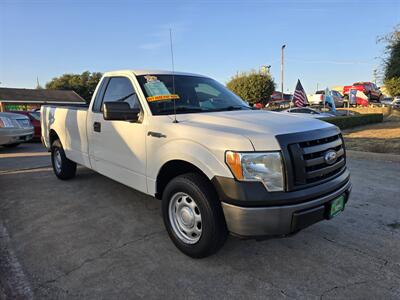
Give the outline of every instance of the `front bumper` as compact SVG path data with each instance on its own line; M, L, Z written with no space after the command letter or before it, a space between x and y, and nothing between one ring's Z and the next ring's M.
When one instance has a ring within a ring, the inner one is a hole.
M265 203L263 206L254 206L254 201L246 201L249 205L243 206L244 201L232 201L225 196L226 202L223 195L221 198L221 189L216 187L222 201L222 206L228 230L233 234L243 237L272 236L279 236L291 234L322 220L328 219L328 215L329 205L332 200L344 194L346 203L348 201L352 186L350 181L348 171L337 178L346 179L327 189L329 182L318 187L319 193L317 194L315 190L308 189L301 191L287 193L289 198L292 198L290 202L282 201L286 204L278 205L276 199L270 199L271 205ZM308 197L304 197L304 193L308 193ZM299 194L301 197L294 196L293 194Z
M33 126L32 128L1 128L0 131L0 145L5 145L9 144L20 143L28 141L32 139L34 132Z

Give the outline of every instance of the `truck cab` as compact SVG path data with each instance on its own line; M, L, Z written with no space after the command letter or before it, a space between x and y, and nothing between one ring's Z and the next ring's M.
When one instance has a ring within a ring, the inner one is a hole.
M124 70L105 73L98 85L89 105L64 107L42 106L41 115L43 142L52 154L52 162L55 175L63 181L75 177L77 164L83 165L119 182L161 200L164 223L171 239L180 250L191 257L204 257L216 252L223 244L228 233L244 238L266 236L282 236L292 234L316 222L331 218L343 210L348 200L351 189L350 176L346 166L346 154L343 139L337 126L321 121L261 110L254 110L244 101L213 79L197 74L163 71Z

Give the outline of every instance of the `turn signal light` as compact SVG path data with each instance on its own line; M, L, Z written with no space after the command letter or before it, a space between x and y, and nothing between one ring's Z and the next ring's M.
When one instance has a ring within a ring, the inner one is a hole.
M226 162L232 172L236 178L236 179L241 180L243 179L243 175L241 163L241 159L240 154L232 151L227 151L226 154Z

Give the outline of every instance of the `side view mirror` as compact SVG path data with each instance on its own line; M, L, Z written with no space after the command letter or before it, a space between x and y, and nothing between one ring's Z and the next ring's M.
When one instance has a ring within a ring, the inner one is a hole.
M140 109L138 108L130 108L129 104L126 102L104 102L103 105L103 116L105 120L117 120L126 121L137 122L139 118Z

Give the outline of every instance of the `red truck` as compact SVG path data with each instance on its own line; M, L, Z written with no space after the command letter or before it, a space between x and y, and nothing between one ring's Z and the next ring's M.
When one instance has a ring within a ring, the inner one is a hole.
M343 89L343 94L348 97L350 89L354 89L362 92L367 96L369 101L373 100L374 101L380 102L383 96L382 92L381 92L379 87L377 87L375 83L369 82L355 82L357 83L353 83L353 85L349 86L344 86Z

